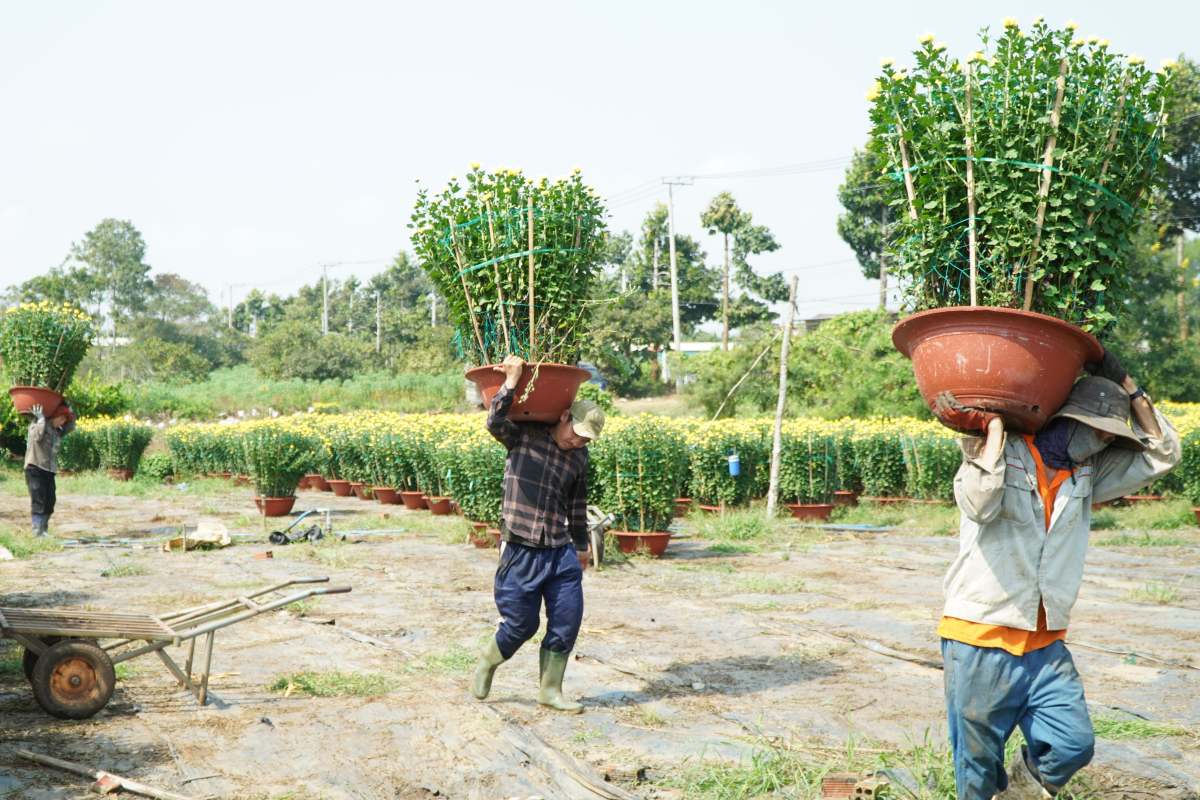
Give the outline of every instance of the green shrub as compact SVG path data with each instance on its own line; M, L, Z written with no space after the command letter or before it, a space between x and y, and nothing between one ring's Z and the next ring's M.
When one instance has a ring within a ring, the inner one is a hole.
M123 469L136 473L145 450L153 438L153 429L146 425L124 420L102 420L90 426L99 456L100 466L107 469Z
M90 346L94 333L94 326L89 316L69 303L55 303L45 301L21 303L0 313L0 358L3 362L5 374L11 385L42 387L61 393L68 387L77 367Z
M898 496L903 493L907 478L907 474L900 434L894 433L874 433L855 440L854 447L864 493L870 496Z
M93 432L88 429L86 422L81 421L73 432L62 438L58 457L59 469L80 472L98 469L100 465L100 457Z
M138 471L138 477L156 483L163 483L174 476L174 471L172 458L169 454L161 453L155 453L142 458Z
M895 211L888 263L905 289L907 308L920 309L975 304L968 286L977 253L978 304L1039 311L1099 332L1109 327L1134 289L1134 276L1126 265L1133 257L1136 235L1165 179L1160 153L1171 96L1171 69L1156 73L1137 59L1122 57L1105 41L1083 40L1071 26L1055 30L1040 19L1023 31L1012 21L996 34L981 30L981 50L963 61L949 57L943 45L923 36L910 72L887 60L871 93L871 152L889 174L887 200ZM976 189L977 207L969 206L968 185ZM973 169L973 183L966 179L968 165Z
M465 517L470 520L495 525L499 523L503 496L503 476L507 455L506 449L485 432L479 430L462 439L451 438L438 447L438 457L445 470L447 490L460 506Z
M589 491L603 510L614 515L616 527L621 530L642 532L667 530L673 515L675 498L679 496L683 479L683 467L688 461L687 442L681 434L665 427L654 417L641 415L629 423L619 427L590 446L591 475L597 486L589 486Z
M300 479L311 467L316 442L313 437L267 424L252 424L244 427L241 439L247 471L254 483L257 494L261 497L289 497L293 495Z
M614 396L608 391L602 388L596 383L586 382L579 387L577 395L577 399L594 401L607 415L614 413Z
M734 420L721 420L704 426L691 441L691 488L694 499L703 504L737 505L764 494L769 479L770 431L768 426L760 423ZM737 454L741 473L736 476L730 474L729 456Z
M833 491L840 486L837 471L837 438L830 436L784 433L781 444L779 483L780 498L785 502L809 504L830 502Z
M922 436L915 437L904 435L901 441L906 475L905 485L907 497L923 499L953 500L953 480L962 461L961 449L952 437Z
M1177 471L1184 495L1194 506L1200 506L1200 428L1186 435L1182 441L1182 459Z

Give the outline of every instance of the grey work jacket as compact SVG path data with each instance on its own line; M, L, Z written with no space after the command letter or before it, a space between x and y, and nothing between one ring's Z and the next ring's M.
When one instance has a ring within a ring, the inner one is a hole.
M972 437L963 440L964 460L954 480L955 499L961 512L959 551L944 580L945 615L965 620L1032 631L1037 629L1039 602L1045 606L1048 630L1066 629L1081 583L1088 540L1092 504L1123 497L1163 476L1181 461L1180 438L1169 422L1156 410L1155 414L1163 436L1155 440L1135 425L1134 430L1149 447L1143 453L1111 446L1083 464L1059 488L1047 531L1034 458L1023 437L1007 435L1001 454L992 464L982 461L983 439Z
M75 428L75 421L68 421L61 430L56 428L49 419L44 418L30 424L27 436L27 443L24 462L25 466L35 466L45 471L53 473L58 472L57 459L62 437L72 432Z

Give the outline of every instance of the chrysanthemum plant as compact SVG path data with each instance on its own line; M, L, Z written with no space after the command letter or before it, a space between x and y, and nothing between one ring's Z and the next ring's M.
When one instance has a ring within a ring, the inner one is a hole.
M581 335L586 332L588 293L602 261L606 211L602 201L576 170L567 178L531 180L516 170L485 171L474 163L463 181L453 176L443 191L434 195L421 188L410 223L413 246L419 261L447 303L460 352L474 366L498 362L514 353L531 362L576 363Z
M1160 147L1170 95L1171 65L1155 73L1139 58L1115 53L1107 40L1078 37L1074 23L1055 30L1039 19L1026 31L1009 18L997 37L982 29L980 49L964 60L952 58L931 34L921 37L912 69L900 69L888 58L870 93L871 149L883 165L895 224L889 235L888 265L901 279L911 311L959 305L985 305L1036 311L1065 320L1097 333L1111 326L1132 284L1125 265L1134 246L1134 235L1162 181Z
M12 385L39 387L62 393L68 385L94 336L94 327L90 317L70 304L42 301L35 303L24 303L8 308L0 317L0 357L3 361L5 374Z

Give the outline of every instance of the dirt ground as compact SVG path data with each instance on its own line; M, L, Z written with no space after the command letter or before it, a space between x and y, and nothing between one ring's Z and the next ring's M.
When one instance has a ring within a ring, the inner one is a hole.
M39 710L19 670L0 670L0 797L42 799L87 797L87 780L17 760L18 746L90 765L200 798L484 798L709 797L686 778L721 760L746 763L754 752L778 743L836 757L850 738L879 751L945 740L937 637L941 576L955 549L954 539L901 530L882 533L826 531L779 536L750 553L716 552L685 522L663 560L638 559L585 575L586 619L565 686L587 706L582 715L561 715L536 705L536 644L499 669L491 700L477 703L466 691L473 656L497 619L490 588L497 554L461 543L464 522L304 492L298 507L334 508L335 529L358 541L317 546L268 546L246 489L165 490L142 497L82 496L63 480L55 523L58 536L154 539L207 515L254 536L218 552L162 553L152 545L72 548L0 564L0 606L64 605L159 612L240 594L293 576L323 575L354 590L235 625L217 635L210 705L201 708L152 656L131 661L108 708L85 723L54 720ZM1179 547L1093 547L1069 637L1094 717L1141 720L1172 726L1174 735L1100 739L1089 773L1105 798L1196 797L1200 787L1200 542L1193 531ZM268 688L290 675L335 672L380 676L382 695L324 697ZM0 491L0 521L23 525L28 501L17 491ZM1145 587L1170 587L1169 605L1146 600ZM0 641L0 663L19 654L12 642Z

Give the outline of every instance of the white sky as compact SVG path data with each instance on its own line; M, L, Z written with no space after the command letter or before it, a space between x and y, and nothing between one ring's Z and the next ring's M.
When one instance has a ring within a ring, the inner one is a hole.
M1188 48L1200 56L1200 3L1058 2L834 2L518 2L24 2L0 0L0 286L19 282L62 262L70 245L104 217L128 218L144 233L151 267L201 282L217 303L229 283L238 299L253 287L284 293L316 278L321 262L370 262L334 268L333 275L369 275L408 243L406 226L418 178L435 189L476 159L486 166L522 167L530 176L563 174L578 164L603 195L613 195L613 229L633 229L666 188L629 193L665 175L735 171L844 158L865 139L867 90L884 55L904 63L919 34L932 31L958 55L974 50L975 30L1011 14L1025 24L1041 12L1055 25L1077 19L1081 33L1109 37L1117 50L1142 55L1153 65ZM865 280L835 230L841 163L831 169L760 179L704 180L676 192L677 225L703 241L713 265L720 259L718 241L705 236L697 217L713 194L726 189L774 231L783 249L756 262L760 271L799 270L802 315L873 306L878 284Z

